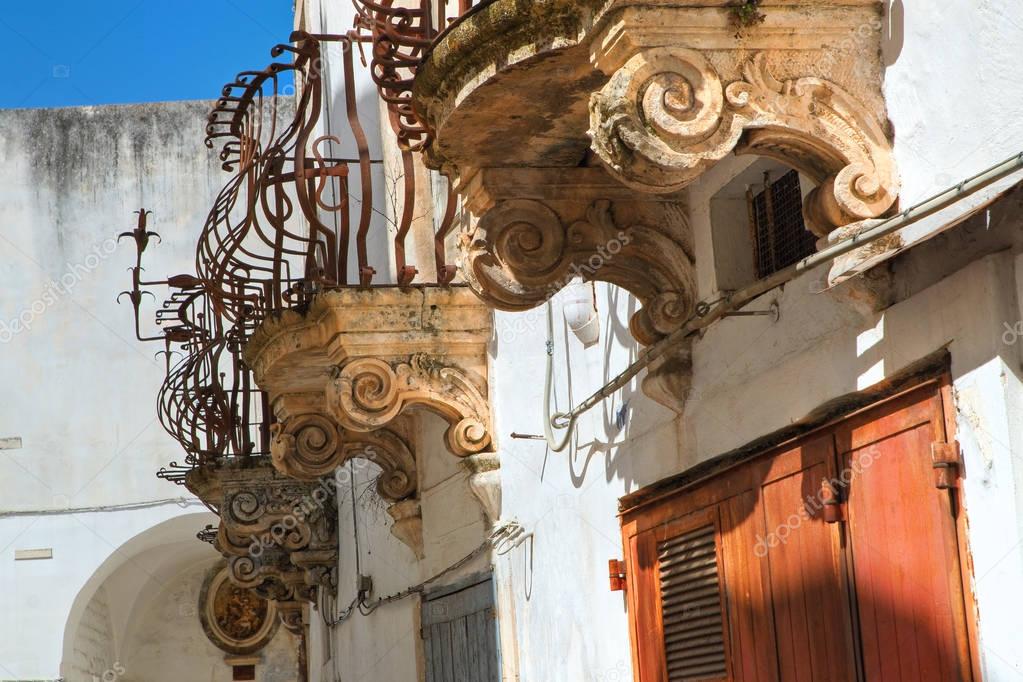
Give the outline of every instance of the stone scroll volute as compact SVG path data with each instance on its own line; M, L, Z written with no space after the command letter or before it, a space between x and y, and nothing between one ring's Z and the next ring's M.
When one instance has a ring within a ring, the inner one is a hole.
M614 73L605 87L591 97L590 133L594 151L620 180L639 190L651 192L676 192L729 153L751 153L776 158L801 171L819 185L805 200L805 213L811 229L820 237L847 223L881 216L893 207L900 189L890 142L875 116L842 87L821 77L803 77L781 81L771 76L766 53L760 52L741 65L741 78L726 84L702 52L679 48L657 47L639 51Z
M339 427L330 417L314 413L292 416L272 427L271 456L277 470L295 479L309 481L332 475L338 467L353 459L367 460L379 465L381 472L377 480L377 490L382 498L393 502L412 496L417 490L417 468L415 456L407 442L391 429L381 428L368 432L353 432Z
M372 431L391 421L409 407L419 405L443 417L450 424L445 437L448 449L455 455L463 457L489 450L492 442L488 402L477 383L467 372L455 366L445 364L425 354L414 354L406 361L386 361L375 358L362 358L350 361L337 369L335 378L325 388L327 408L334 419L348 429L365 432Z
M644 306L630 320L631 332L643 343L651 343L682 326L692 313L696 297L691 234L683 207L673 202L613 202L604 198L581 202L561 200L557 202L561 215L545 202L532 199L511 199L498 202L480 218L465 248L465 278L479 296L501 310L525 310L535 307L555 295L574 278L610 282L633 293Z

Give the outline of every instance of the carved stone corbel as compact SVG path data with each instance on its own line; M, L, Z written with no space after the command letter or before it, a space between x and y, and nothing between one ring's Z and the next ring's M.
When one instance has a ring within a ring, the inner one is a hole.
M347 428L357 431L371 431L389 423L410 406L421 405L441 416L450 424L445 437L449 451L463 457L489 449L492 441L488 402L478 384L482 382L455 366L446 365L441 361L424 353L416 353L406 360L387 362L377 358L360 358L352 360L339 367L335 378L326 385L325 391L327 408L334 419Z
M261 596L280 604L288 602L315 602L318 585L306 583L304 572L291 563L287 552L279 549L268 548L258 556L233 556L228 559L229 575L232 582L239 586L252 589Z
M498 454L488 453L465 458L464 463L470 474L468 483L471 490L479 502L485 516L488 526L493 526L500 520L502 505L502 496L500 480L500 460Z
M680 327L691 315L696 298L691 236L687 218L679 202L613 202L602 197L586 201L560 199L550 202L519 198L499 201L481 216L474 232L463 241L466 278L477 294L497 308L520 311L537 306L557 293L574 278L603 281L621 286L639 299L644 307L630 319L630 329L639 342L648 344Z
M410 548L418 559L422 559L425 555L424 551L423 528L421 505L419 499L407 499L394 504L386 509L393 520L391 531L393 535Z
M320 476L353 456L362 456L377 462L385 472L379 488L386 499L401 500L415 492L415 460L407 445L383 428L394 430L405 415L423 407L448 421L446 444L452 453L462 457L492 449L493 438L487 391L487 347L492 333L491 314L465 287L448 288L345 290L328 292L316 297L305 312L289 311L261 323L243 351L259 386L267 392L280 426L274 433L274 462L283 472L300 477Z
M303 636L305 633L307 602L303 601L279 601L277 604L280 621L286 630L297 636Z
M696 294L693 237L683 196L638 193L612 178L602 168L540 169L491 168L479 170L463 188L467 206L478 219L462 237L463 274L470 286L484 301L501 310L527 310L545 302L576 278L614 283L633 294L643 306L628 321L632 335L642 344L651 344L685 324L695 312ZM684 392L679 381L648 382L648 395L674 409L680 409ZM671 394L671 387L678 386L680 393Z
M622 181L642 191L667 192L680 190L728 153L749 153L773 157L799 170L818 184L804 202L804 212L812 230L819 236L855 221L881 216L893 206L900 190L890 143L874 114L840 85L820 77L802 77L781 81L770 75L767 52L760 52L741 65L741 78L726 84L703 51L663 46L640 49L615 71L606 85L591 98L590 134L594 151Z
M336 592L338 549L336 491L330 480L303 482L288 478L276 471L267 457L243 457L194 469L186 476L186 486L211 507L218 510L221 519L214 545L227 559L231 580L239 586L253 589L262 596L280 603L314 601L320 589Z
M272 427L271 456L275 467L286 475L299 480L309 481L330 475L351 459L364 459L376 463L382 470L377 482L378 493L386 500L397 501L413 495L417 487L417 470L415 457L407 442L393 430L382 428L368 432L352 432L339 427L331 418L318 414L293 415Z
M689 392L692 374L691 349L691 342L687 341L654 360L647 368L647 372L642 381L642 389L647 396L672 409L681 412L685 399Z

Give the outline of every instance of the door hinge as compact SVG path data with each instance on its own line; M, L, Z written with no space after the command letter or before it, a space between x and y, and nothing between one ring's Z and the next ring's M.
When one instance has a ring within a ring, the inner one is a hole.
M931 444L932 465L935 473L935 486L939 489L947 489L956 488L960 474L961 460L959 444L954 441L950 443L942 442L935 442Z
M613 592L626 590L626 566L624 561L613 559L609 561L609 568L610 590Z
M820 500L822 504L822 515L825 522L831 524L843 521L843 512L842 501L840 492L831 480L827 479L823 479L821 483Z

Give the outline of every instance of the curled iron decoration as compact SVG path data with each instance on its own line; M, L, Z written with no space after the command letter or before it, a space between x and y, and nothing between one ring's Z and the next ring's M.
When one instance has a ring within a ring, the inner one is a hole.
M142 258L152 240L161 238L147 227L149 212L141 208L136 229L121 234L119 238L132 238L136 247L136 261L132 269L132 288L120 293L118 301L125 297L132 303L136 336L141 341L163 341L167 373L158 395L157 411L162 427L174 437L185 451L184 464L174 463L159 472L158 476L182 484L184 475L191 468L225 458L269 452L270 415L265 394L254 386L250 371L241 360L241 346L250 330L245 320L226 328L199 278L189 274L174 275L163 280L142 280ZM140 315L142 302L147 294L156 300L151 288L164 287L169 291L153 317L161 333L143 335Z
M226 86L208 120L206 143L211 148L220 143L223 168L233 174L214 203L198 240L196 270L217 311L229 324L245 319L258 321L277 310L303 307L322 290L349 286L368 287L377 283L379 269L371 260L370 238L384 228L393 232L392 247L396 286L412 286L420 271L406 260L406 242L416 216L416 171L411 147L399 144L400 162L393 182L382 183L369 139L359 111L354 47L374 39L357 30L341 35L292 34L293 45L279 45L271 52L275 59L288 54L292 61L275 61L261 71L246 71ZM444 258L443 241L450 231L455 212L448 210L436 231L436 283L446 285L454 279L454 269ZM371 68L390 110L405 113L391 114L392 122L411 116L411 106L394 99ZM292 116L283 98L284 76L289 73L300 87ZM329 78L327 51L330 45L340 46L341 73ZM380 194L392 191L390 212L378 208ZM331 113L336 102L344 110Z
M135 228L119 235L133 240L137 250L130 288L117 296L132 303L136 339L163 343L167 374L159 393L158 413L162 426L181 444L186 458L160 471L160 477L182 484L189 469L229 458L269 454L273 419L265 393L257 388L240 352L254 329L268 316L286 309L304 309L315 296L326 289L378 285L413 286L421 272L406 259L406 243L417 217L415 153L429 144L432 135L411 106L411 86L417 67L448 23L446 1L424 0L412 8L394 8L394 0L353 0L358 12L354 30L336 36L298 32L271 50L272 62L263 70L243 71L225 86L207 121L205 146L219 149L219 161L230 177L216 198L197 239L195 271L155 280L144 280L143 255L161 236L147 228L149 211L140 210ZM359 113L355 53L362 44L372 45L369 74L386 107L399 152L390 183L381 183L382 158L372 158L370 139ZM446 261L445 242L454 225L458 205L449 184L444 212L434 226L434 283L444 286L452 283L457 269ZM394 281L383 283L371 258L370 237L378 237L384 228L390 235L392 257L376 266L394 267ZM154 317L159 333L142 333L141 308L147 294L157 301L156 287L167 291ZM479 2L458 0L455 17L469 10ZM340 71L329 73L339 63L326 48L340 46ZM393 184L388 209L378 205L389 188L381 184Z

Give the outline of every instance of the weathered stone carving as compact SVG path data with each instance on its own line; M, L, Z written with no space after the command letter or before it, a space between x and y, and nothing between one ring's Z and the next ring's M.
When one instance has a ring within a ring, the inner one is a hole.
M896 202L899 186L889 141L874 116L851 95L835 83L813 76L779 82L768 72L766 52L755 55L742 68L743 78L725 86L706 56L699 51L673 47L658 47L639 51L614 73L605 87L591 98L591 133L594 151L624 182L644 191L676 191L698 177L707 167L733 151L774 157L796 168L819 184L805 202L805 214L818 237L851 222L881 216Z
M691 315L696 298L695 281L688 223L682 210L666 203L655 204L660 211L649 222L624 224L615 220L613 202L601 198L591 201L577 220L565 221L546 203L531 199L512 199L499 202L481 217L464 250L467 280L482 299L501 309L520 310L532 308L550 298L575 277L609 282L626 288L644 304L629 324L636 339L648 344L680 327Z
M425 556L424 549L421 503L418 499L408 499L391 505L387 510L393 521L391 529L392 534L411 549L417 558L421 559Z
M353 458L367 459L381 466L377 489L394 521L391 531L419 557L423 556L422 521L419 503L417 462L411 446L417 408L436 413L447 421L446 445L451 452L463 458L494 449L487 389L487 347L492 335L491 313L466 287L410 288L349 289L326 292L314 298L306 311L290 310L264 321L252 336L243 352L259 386L267 392L278 423L273 427L271 453L274 466L285 475L307 482L328 475ZM292 555L292 563L302 567L303 556Z
M500 460L497 454L489 453L466 458L465 463L470 472L469 481L469 487L479 502L484 513L488 525L493 526L499 521L502 507L502 497L500 481Z
M277 472L267 457L244 457L194 469L186 476L186 487L219 512L221 519L214 545L227 559L230 578L238 586L251 589L264 598L277 602L283 618L286 610L284 603L314 602L320 589L335 593L337 584L338 537L335 487L331 478L313 482L296 481Z
M646 395L669 408L678 411L682 410L691 385L692 370L691 355L691 342L686 342L656 359L648 366L646 374L642 381L642 389Z
M365 459L376 463L382 470L377 482L378 493L385 499L395 501L403 499L415 493L417 485L417 471L415 457L407 443L393 431L383 428L364 433L348 431L337 426L331 418L318 414L303 414L289 417L282 423L275 424L272 428L271 455L275 467L284 474L299 480L313 480L333 474L337 468L353 458Z
M693 254L681 189L729 153L751 153L780 159L818 184L803 202L808 227L822 238L840 226L888 214L896 204L899 187L885 116L879 49L884 21L878 4L861 0L801 0L771 4L766 20L737 34L733 8L726 2L603 0L533 2L524 14L517 0L495 0L451 26L417 68L411 98L434 132L427 160L456 180L456 188L474 219L461 242L466 280L488 305L505 310L527 310L550 298L574 276L610 282L631 291L644 305L629 323L636 340L648 345L681 326L694 313ZM645 393L674 409L681 409L688 384L688 348L679 348L653 363L644 382ZM624 242L630 240L613 259L590 273L583 268L603 244Z
M442 416L450 425L446 435L447 446L451 452L459 456L466 456L487 449L491 443L488 403L481 391L467 373L456 367L445 365L428 355L417 352L406 361L389 363L376 358L361 358L352 360L340 367L336 376L326 387L327 408L338 423L352 430L369 431L388 423L410 406L421 405Z
M279 616L282 625L291 633L298 636L303 636L305 633L307 601L282 601L278 603Z
M215 646L230 654L241 655L258 652L274 637L278 623L278 612L274 603L257 594L253 590L240 587L230 580L229 569L225 562L220 562L207 573L201 588L198 607L200 622L207 637Z
M305 477L318 475L353 456L364 456L382 466L381 495L390 500L404 499L415 490L415 466L410 450L395 435L380 431L417 406L436 413L449 422L446 444L455 455L466 456L493 448L486 380L487 366L486 347L491 335L490 312L466 288L434 289L386 289L333 291L317 297L306 312L288 311L261 324L245 348L245 359L253 368L256 381L269 395L273 409L281 425L274 433L274 461L287 474Z

